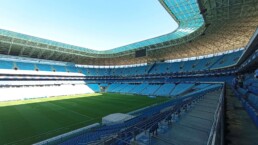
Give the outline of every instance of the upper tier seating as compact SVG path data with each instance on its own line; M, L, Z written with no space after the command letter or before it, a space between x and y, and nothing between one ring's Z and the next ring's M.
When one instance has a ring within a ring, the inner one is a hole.
M109 69L107 68L101 68L103 69L98 69L96 73L100 76L108 76L109 74Z
M193 71L198 71L209 70L211 66L219 60L222 56L212 56L214 57L203 58L195 61L199 61L195 64L194 63L194 67Z
M79 72L77 68L74 66L66 66L67 71L70 72L78 73Z
M67 72L66 67L65 66L53 65L52 68L53 66L53 70L55 70L57 72Z
M14 63L11 61L6 61L0 60L0 69L13 69L14 67Z
M188 61L184 61L184 63L182 67L184 72L190 72L194 70L194 67L197 62L198 64L198 60L190 60Z
M17 62L16 61L16 65L19 71L20 70L35 70L35 65L31 63Z
M151 70L150 72L149 70L149 74L157 74L168 73L168 63L156 63Z
M39 71L52 71L52 69L51 65L45 64L36 64L36 68L37 67Z
M199 63L194 64L194 66L193 66L195 71L200 71L209 69L208 68L208 64L210 63L210 59L208 58L204 58L202 59L201 59L197 62Z
M181 64L182 65L181 63L183 62L172 62L174 63L170 63L169 66L169 73L173 73L182 72Z
M97 70L99 69L97 68L87 68L86 70L88 71L88 75L91 76L98 76Z
M224 56L217 62L213 65L211 69L221 68L232 65L236 63L240 57L243 51L239 51L237 52L231 53L226 55L222 55Z
M125 72L124 73L128 75L133 75L131 76L146 74L146 66L140 66L136 67L126 68L124 70Z
M118 67L120 68L112 67L108 68L94 67L78 67L68 64L69 65L46 64L35 62L37 63L27 62L22 62L16 61L18 62L10 61L0 60L0 69L11 69L24 70L39 71L72 72L77 73L77 72L85 74L87 76L128 76L147 75L145 74L153 75L173 73L190 72L208 70L213 69L217 69L229 66L235 64L241 55L243 51L232 52L228 54L220 55L215 56L206 58L184 61L172 62L158 62L151 64L142 66L124 67Z

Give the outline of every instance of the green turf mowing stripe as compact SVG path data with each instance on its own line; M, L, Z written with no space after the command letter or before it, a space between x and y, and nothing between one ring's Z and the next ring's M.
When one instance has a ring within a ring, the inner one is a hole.
M93 123L101 121L102 117L112 113L118 113L116 112L124 113L136 110L153 104L162 102L167 100L167 98L160 98L152 99L145 96L134 95L112 94L104 93L106 94L97 94L93 94L66 96L20 101L0 102L0 145L10 143L20 145L30 144L64 133L68 132L72 130L80 128Z

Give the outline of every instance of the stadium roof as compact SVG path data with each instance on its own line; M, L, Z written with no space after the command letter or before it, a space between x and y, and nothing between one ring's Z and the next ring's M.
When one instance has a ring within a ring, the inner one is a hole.
M160 36L142 41L123 46L103 51L99 51L90 49L67 44L49 40L31 36L10 31L6 30L0 29L0 35L12 38L21 40L25 40L27 45L27 42L39 44L43 45L47 45L47 49L50 47L55 47L64 49L69 50L73 50L86 53L86 54L105 55L121 53L128 51L145 48L151 48L155 47L160 45L157 44L168 43L172 43L172 41L176 41L183 38L183 42L188 41L201 34L204 24L204 20L201 14L197 0L159 0L160 2L168 12L172 16L179 26L176 30L170 33ZM200 31L197 35L193 35L193 37L190 37L193 33L199 31Z

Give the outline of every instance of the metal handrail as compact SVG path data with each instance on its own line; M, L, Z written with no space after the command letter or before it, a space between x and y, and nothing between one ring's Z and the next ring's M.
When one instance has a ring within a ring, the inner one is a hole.
M225 88L225 84L224 82L223 88L221 92L218 105L214 115L214 119L210 132L209 137L207 143L207 145L215 145L216 139L218 128L218 124L221 119L223 120L223 115L222 117L223 109L222 109L224 106L224 94ZM223 144L223 141L221 141L221 144ZM222 134L221 136L223 136Z

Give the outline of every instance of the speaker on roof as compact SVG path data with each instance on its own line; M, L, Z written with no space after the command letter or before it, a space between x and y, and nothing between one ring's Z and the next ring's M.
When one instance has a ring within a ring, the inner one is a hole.
M210 26L211 24L210 23L206 23L205 26L206 28Z
M201 35L204 36L208 27L212 24L208 23L206 23L205 25L205 29Z
M141 57L145 57L147 55L146 50L146 48L143 49L139 50L136 50L135 53L135 58Z
M207 10L208 9L204 8L200 10L200 14L203 14L207 12Z

